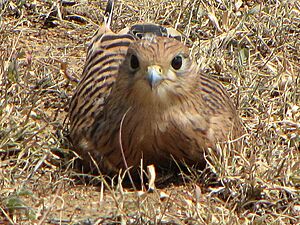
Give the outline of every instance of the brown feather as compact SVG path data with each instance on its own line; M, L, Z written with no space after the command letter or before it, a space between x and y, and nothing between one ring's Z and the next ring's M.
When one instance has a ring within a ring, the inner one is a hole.
M90 161L90 154L96 161L102 170L108 173L115 172L125 168L121 153L121 145L123 149L128 166L138 167L142 157L145 165L154 163L159 166L167 165L174 158L180 161L184 161L190 165L196 164L205 165L204 152L209 148L216 148L217 143L237 138L243 134L242 126L234 106L226 91L219 82L200 73L195 62L189 56L188 48L173 38L145 35L141 40L129 34L112 34L110 30L106 35L101 33L94 37L92 44L88 51L87 59L82 78L71 101L69 116L70 120L70 135L75 148L85 161ZM163 80L155 89L151 88L146 78L146 73L148 66L157 66L161 68ZM171 63L174 57L179 55L182 57L183 62L181 68L177 70L172 68ZM139 68L134 71L130 68L130 62L132 55L136 56L139 62ZM120 124L123 117L125 117L121 128ZM120 131L122 137L121 144L119 139Z

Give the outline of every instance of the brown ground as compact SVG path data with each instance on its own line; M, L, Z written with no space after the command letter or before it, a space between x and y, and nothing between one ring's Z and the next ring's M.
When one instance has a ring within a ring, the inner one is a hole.
M204 71L224 82L238 104L239 111L248 133L242 150L233 157L213 158L209 167L218 176L216 185L199 172L190 174L174 184L177 179L172 178L169 183L151 193L135 191L131 188L124 188L117 182L113 184L99 176L95 176L87 182L78 182L85 177L73 168L71 149L63 138L63 124L66 113L68 100L77 83L73 81L80 77L84 63L86 46L102 20L102 14L107 2L74 0L74 6L66 6L64 0L62 5L53 0L15 1L1 0L0 5L0 97L0 224L250 224L300 224L300 13L300 5L298 1L223 1L170 1L166 0L118 1L116 7L113 28L117 30L140 21L154 22L175 27L188 37L186 41Z

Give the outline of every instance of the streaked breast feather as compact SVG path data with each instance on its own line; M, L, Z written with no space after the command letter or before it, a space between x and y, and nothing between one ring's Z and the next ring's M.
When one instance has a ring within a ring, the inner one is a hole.
M80 129L79 127L83 124L87 125L91 122L90 120L92 114L96 111L101 111L104 105L106 97L109 95L112 87L118 74L118 70L120 65L124 59L126 53L129 45L137 38L129 34L122 34L122 35L110 33L99 35L94 37L92 42L88 48L86 62L81 80L71 100L69 112L70 124L70 130L73 131Z

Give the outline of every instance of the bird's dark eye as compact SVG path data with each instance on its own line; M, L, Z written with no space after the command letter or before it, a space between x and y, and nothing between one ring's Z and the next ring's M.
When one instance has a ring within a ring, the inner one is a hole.
M181 68L182 64L182 56L178 55L174 57L171 63L171 65L175 70L179 70Z
M139 68L139 61L136 55L132 54L134 55L131 55L130 64L131 68L135 70Z

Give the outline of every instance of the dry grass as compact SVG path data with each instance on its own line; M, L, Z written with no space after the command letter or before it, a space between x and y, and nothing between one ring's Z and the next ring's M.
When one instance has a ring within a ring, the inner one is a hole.
M239 1L171 1L118 1L113 28L117 30L137 22L154 22L175 27L185 35L187 44L193 49L193 53L203 70L224 82L236 100L242 118L248 133L245 139L243 151L236 153L233 158L227 158L225 149L222 159L212 157L210 168L218 175L216 184L212 185L212 180L197 172L184 177L184 182L179 185L170 185L150 193L142 193L123 188L119 182L109 183L100 177L92 177L101 185L79 184L70 155L70 150L64 143L62 131L68 100L75 86L68 77L80 77L84 62L86 45L102 20L102 13L106 3L95 1L76 1L74 6L59 5L56 1L0 1L0 86L0 224L251 224L300 224L300 37L300 5L298 1Z

